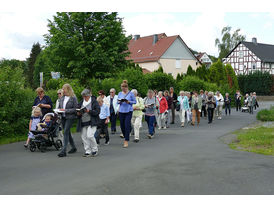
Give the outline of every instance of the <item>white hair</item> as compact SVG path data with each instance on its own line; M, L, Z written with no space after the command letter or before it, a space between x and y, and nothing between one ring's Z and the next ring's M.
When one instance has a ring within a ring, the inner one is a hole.
M132 89L131 92L136 95L138 94L138 91L136 89Z

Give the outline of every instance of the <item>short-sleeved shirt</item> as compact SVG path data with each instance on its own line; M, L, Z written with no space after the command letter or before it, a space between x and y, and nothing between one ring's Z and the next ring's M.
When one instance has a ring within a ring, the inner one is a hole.
M100 107L100 111L99 118L101 119L105 119L110 116L110 114L109 107L105 104L104 104Z
M49 108L41 108L42 112L42 114L43 116L48 113L52 111L52 106L52 101L50 97L45 95L40 101L40 99L38 95L36 98L35 98L33 106L36 106L40 104L49 104L51 107L51 108L47 109Z

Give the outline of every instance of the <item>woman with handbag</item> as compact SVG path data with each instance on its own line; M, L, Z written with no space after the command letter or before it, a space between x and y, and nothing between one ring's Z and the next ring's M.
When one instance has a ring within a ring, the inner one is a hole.
M197 125L199 125L200 121L200 115L202 107L202 99L195 90L194 92L193 91L194 95L192 97L191 109L192 111L192 121L191 125L193 125L194 127L196 118L197 116Z
M161 91L158 92L158 96L157 98L159 102L159 108L158 123L159 123L158 128L160 131L163 127L163 129L166 129L166 119L168 108L168 106L167 101L165 97L163 97L163 92Z
M131 91L135 96L136 100L136 104L133 104L133 114L131 122L132 126L132 127L134 130L134 135L135 137L134 142L137 143L139 142L139 130L142 125L142 120L143 114L142 110L144 109L144 103L142 98L138 96L138 93L136 89L134 89Z
M179 111L179 115L181 123L181 127L184 127L185 123L185 116L186 112L190 110L188 99L184 91L180 91L180 96L178 98L178 104L179 109L175 109Z
M159 106L159 103L156 97L154 97L154 93L152 90L148 90L147 97L145 97L144 102L145 109L142 111L145 112L145 121L146 121L148 126L148 130L149 134L147 135L149 139L152 139L154 136L155 132L154 125L156 120L155 115L156 112L155 112Z
M213 94L213 92L209 92L207 97L206 100L207 109L208 115L208 123L210 124L212 123L214 110L216 104Z

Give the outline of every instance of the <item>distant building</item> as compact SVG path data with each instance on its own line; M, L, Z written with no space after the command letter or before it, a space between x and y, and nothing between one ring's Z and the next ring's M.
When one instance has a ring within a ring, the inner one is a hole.
M199 53L195 55L200 62L204 64L205 64L206 68L209 68L211 66L212 62L210 58L207 54L208 53L202 52L204 53Z
M266 71L270 73L270 74L274 74L274 45L273 45L258 43L256 38L252 38L252 42L248 42L244 41L238 43L234 49L223 59L223 63L226 64L231 64L236 74L237 75L242 74L246 74L250 73L254 71Z
M195 71L201 64L182 39L179 35L171 36L168 37L165 33L160 33L162 34L158 34L142 37L139 35L135 35L133 39L129 43L128 47L130 52L130 57L127 59L130 59L141 67L151 72L156 71L161 65L164 72L170 74L171 74L175 79L178 73L187 73L187 68L190 64Z

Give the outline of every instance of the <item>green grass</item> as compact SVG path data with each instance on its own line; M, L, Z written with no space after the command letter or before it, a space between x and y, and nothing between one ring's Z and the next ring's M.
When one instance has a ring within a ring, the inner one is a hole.
M237 135L237 139L232 142L229 146L233 149L238 150L252 152L260 154L269 155L274 155L274 128L271 128L262 127L258 128L254 128L246 130L240 130L234 133Z
M13 143L15 142L26 141L27 139L27 135L20 135L22 136L12 137L6 138L0 137L0 145Z
M256 117L257 117L258 120L265 121L274 121L274 106L270 106L272 107L269 109L264 109L258 112Z

